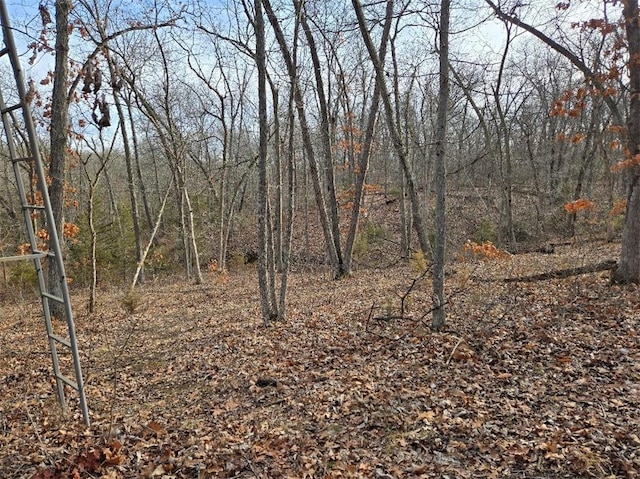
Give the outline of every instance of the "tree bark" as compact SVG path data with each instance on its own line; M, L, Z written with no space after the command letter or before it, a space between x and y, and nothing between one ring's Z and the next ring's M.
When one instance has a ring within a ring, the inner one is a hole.
M267 236L270 234L268 216L269 212L268 201L268 190L267 167L268 144L266 58L264 23L261 0L255 0L255 14L254 25L256 33L256 49L255 58L258 74L258 100L259 136L258 169L259 173L258 188L258 241L259 245L258 277L263 321L267 323L278 318L277 305L273 303L274 293L274 279L271 274L269 259L274 255L269 251L270 243Z
M149 204L148 197L144 180L142 173L136 128L136 124L133 115L133 110L130 96L128 97L122 97L126 106L131 134L131 139L133 147L133 151L135 166L137 181L137 185L140 190L140 194L144 210L148 228L153 228L153 221Z
M62 251L64 243L63 230L64 216L63 212L66 157L66 152L68 140L68 111L69 105L67 93L69 50L69 13L72 7L71 2L67 0L56 0L55 5L56 39L55 44L55 65L52 95L50 141L50 155L49 174L51 181L49 193L53 214ZM58 273L58 268L50 267L48 271L48 285L49 293L59 297L62 296L61 278ZM63 304L52 300L50 306L52 315L61 319L64 315Z
M613 281L621 283L640 283L640 166L637 161L625 173L628 177L628 185L626 216L622 237L622 246L619 264L612 277ZM630 79L629 91L630 89L629 110L627 118L628 140L627 146L629 151L630 158L636 159L640 158L640 18L638 6L638 0L625 0L623 10L629 54L628 71Z
M187 210L187 219L189 242L191 250L193 254L193 264L195 271L195 284L203 284L203 279L201 269L199 254L196 238L194 217L193 210L186 185L183 190L184 197Z
M501 59L496 85L493 90L496 112L498 117L497 128L497 146L500 163L499 168L501 183L500 236L507 239L503 242L509 246L509 251L513 252L517 251L513 217L513 177L512 164L511 141L509 129L507 125L505 112L502 106L501 93L502 80L511 40L511 24L505 20L503 20L506 30L506 34L505 45Z
M434 304L433 311L432 328L437 330L442 328L445 323L444 277L446 226L445 208L446 180L445 161L447 130L447 118L450 88L449 77L449 34L450 12L450 0L441 0L439 35L439 89L435 138L435 188L436 202L435 225L435 240L433 270L433 298Z
M136 264L140 263L142 256L142 244L138 203L136 179L134 173L134 167L127 133L126 122L126 118L118 94L114 93L114 101L118 115L123 144L127 176L127 183L131 208L131 216L133 225L136 257ZM143 281L144 277L142 274L139 279Z
M300 20L311 56L313 66L320 113L320 130L321 142L324 159L326 198L325 202L327 211L328 220L331 230L331 238L334 244L333 249L335 250L336 262L334 266L334 279L349 275L351 270L345 265L341 246L338 205L335 188L335 180L329 115L327 98L323 81L321 65L314 37L308 24L302 0L294 0L297 15ZM359 208L358 203L354 202L354 208Z
M293 226L295 214L296 165L295 144L295 114L293 102L294 100L292 91L289 96L288 109L288 116L287 114L289 132L288 141L287 164L287 180L288 188L286 212L287 221L283 238L283 258L280 288L279 307L279 319L286 320L286 306L287 287L293 238Z
M274 216L275 222L274 226L275 232L274 250L275 258L275 264L277 271L283 271L283 243L284 239L283 210L283 194L281 134L279 113L279 90L269 76L267 77L272 95L273 125L273 141L274 167L275 179L274 183L275 189L275 212Z

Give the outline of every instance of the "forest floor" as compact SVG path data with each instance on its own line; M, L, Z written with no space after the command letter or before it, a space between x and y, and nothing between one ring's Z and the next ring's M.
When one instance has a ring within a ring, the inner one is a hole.
M525 254L502 260L457 262L448 269L448 324L443 332L430 331L430 281L416 283L403 319L396 319L398 302L418 274L410 265L358 270L352 277L336 282L323 272L293 272L289 288L287 321L265 326L260 319L256 274L252 269L229 275L227 282L212 274L202 286L179 281L146 284L139 289L135 311L127 312L120 290L100 291L97 313L85 312L86 291L74 293L78 334L92 425L83 427L74 392L69 392L70 413L64 416L58 407L39 304L33 300L4 300L0 325L0 477L5 478L418 478L515 477L519 478L640 477L640 294L636 286L611 286L606 272L536 282L503 282L506 278L617 259L616 246L576 244L550 255Z

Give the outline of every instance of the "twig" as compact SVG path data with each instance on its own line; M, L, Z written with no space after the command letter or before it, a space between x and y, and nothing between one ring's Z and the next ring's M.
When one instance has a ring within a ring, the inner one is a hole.
M140 323L135 320L129 328L128 333L120 347L114 354L112 359L113 381L112 380L113 395L110 400L109 409L109 419L108 423L109 430L106 435L107 439L107 442L110 442L113 436L115 421L115 411L118 387L119 386L120 364L120 360L126 349L137 328Z
M247 463L247 465L252 472L256 478L260 477L259 473L256 469L254 464L247 456L243 451L240 451L243 458Z
M38 441L41 450L44 456L48 458L49 456L47 451L46 446L38 430L38 427L35 422L31 414L27 405L26 400L24 403L26 413L31 423L34 430L34 433Z
M369 330L369 324L373 314L373 312L376 307L375 302L373 302L371 307L369 313L366 323L365 327L365 331L368 332Z
M450 362L457 349L464 339L464 336L460 338L452 350L445 364L448 365L449 365Z

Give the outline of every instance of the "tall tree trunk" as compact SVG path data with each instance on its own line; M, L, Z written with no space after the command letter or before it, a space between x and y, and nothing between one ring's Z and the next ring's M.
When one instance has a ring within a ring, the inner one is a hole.
M219 267L222 272L227 270L226 258L227 232L230 227L230 218L226 218L227 174L227 165L229 156L230 144L230 134L226 118L226 111L225 98L217 92L220 103L220 119L222 126L223 141L222 150L222 163L220 171L218 199L219 197L218 212L219 231L218 242L218 255Z
M272 302L274 295L274 286L268 259L271 255L269 249L270 243L268 239L269 232L268 182L267 173L268 135L266 85L266 54L264 24L261 0L255 0L255 15L256 49L255 57L258 74L258 104L259 126L259 148L258 169L259 173L258 192L258 240L259 246L258 279L261 301L262 318L266 323L278 318L277 305Z
M153 222L147 194L142 172L138 147L138 142L134 118L133 117L133 110L130 97L128 98L123 97L127 110L132 141L134 153L134 158L137 181L144 210L148 228L150 231L153 227Z
M101 151L90 145L90 149L93 150L93 155L89 154L85 160L81 160L84 174L79 178L86 178L88 185L87 212L87 222L89 227L90 239L90 249L91 255L90 262L91 266L90 277L91 275L88 306L89 312L93 313L95 309L97 294L98 273L97 266L97 247L98 233L95 224L95 199L97 189L102 173L106 173L107 164L110 158L113 147L113 141L108 151L105 155L105 149L101 139ZM100 164L94 176L91 176L88 165L94 155L100 160Z
M126 127L126 118L118 94L114 94L114 101L118 115L122 137L127 175L127 181L131 210L131 216L133 225L135 246L136 264L140 263L142 256L142 245L138 202L137 193L137 188L133 162ZM142 273L139 278L142 283L144 279Z
M369 166L372 147L378 113L381 90L380 80L376 75L373 97L368 116L363 147L358 159L358 170L355 175L354 201L345 248L345 269L347 273L351 272L353 248L357 232L360 212L364 195L364 187ZM386 10L385 21L379 49L379 58L384 62L391 26L393 15L393 2L388 2Z
M322 76L322 69L314 37L308 24L305 9L301 0L294 0L296 11L305 35L313 64L320 115L320 135L323 154L325 175L326 201L328 220L331 230L331 236L334 246L336 257L336 263L334 267L334 277L339 278L347 275L351 272L345 266L341 244L338 205L335 188L335 178L333 160L328 103ZM359 208L359 204L354 201L354 208Z
M441 0L440 23L439 33L440 37L439 52L439 90L437 112L437 119L435 135L435 183L436 203L435 226L436 230L435 241L433 271L433 296L434 304L432 326L436 330L441 328L445 325L444 274L446 230L445 223L445 200L446 186L445 161L447 130L447 117L450 87L449 82L449 34L450 12L450 0Z
M399 130L399 120L395 116L391 101L391 97L385 79L384 65L382 64L371 39L362 8L359 0L352 0L358 21L359 29L372 62L381 87L381 98L383 102L387 124L394 148L399 159L407 182L407 187L413 214L415 228L421 248L424 253L429 253L431 248L424 223L424 217L421 210L419 194L414 172L401 138ZM394 0L385 0L390 3Z
M67 0L56 0L55 5L56 37L55 44L55 68L52 95L52 109L50 136L50 155L49 174L51 181L49 193L53 214L61 247L64 243L63 230L64 216L63 212L66 157L66 152L68 140L68 94L67 90L68 76L69 34L69 13L72 7L71 2ZM61 280L57 267L48 267L48 292L61 298L62 292ZM50 304L51 314L61 319L64 315L63 304L53 301Z
M288 126L289 130L287 160L287 170L288 174L287 179L288 188L286 212L287 221L283 238L283 257L281 281L280 287L279 308L280 319L284 321L286 312L285 306L286 304L287 286L291 254L293 237L293 226L295 214L296 163L295 146L295 114L293 102L293 94L290 93L288 107Z
M180 239L182 246L184 258L185 277L189 280L191 279L192 266L190 254L191 250L188 232L188 222L186 218L187 213L186 212L185 197L184 193L185 189L185 179L183 176L183 171L178 164L178 160L174 158L174 164L172 165L172 169L176 186L175 194L178 208Z
M514 228L513 215L512 155L510 143L511 139L501 98L501 87L507 58L511 40L511 25L507 20L503 20L506 30L505 46L502 55L496 85L493 90L495 105L498 118L497 126L498 130L497 139L497 152L500 160L499 171L501 182L500 235L502 238L507 237L504 243L508 245L510 251L515 252L517 248Z
M123 108L120 93L114 88L113 96L118 118L124 152L127 175L127 183L131 208L131 216L133 225L135 246L136 264L140 264L142 257L142 246L140 222L134 161L132 157L127 128L127 119ZM115 64L107 57L107 63L111 78L116 78L118 75ZM106 46L108 36L101 23L98 23L97 27L100 33L101 38ZM140 282L144 280L143 274L140 274ZM126 99L124 101L127 106L130 106ZM131 108L129 107L129 113L131 113Z
M407 208L406 193L404 173L400 172L400 196L399 201L400 205L401 225L401 257L406 260L410 255L412 235L411 234L412 230L411 221L411 210Z
M91 314L95 311L95 307L97 291L97 233L94 222L94 204L95 192L97 184L94 184L90 182L87 215L90 234L91 262L91 272L90 289L88 305L88 309Z
M187 218L189 242L192 254L193 262L193 266L195 270L195 280L196 284L202 284L203 280L200 263L199 254L197 246L195 230L195 224L193 210L186 186L185 185L183 192L185 201Z
M275 231L275 241L274 245L276 269L281 272L283 268L283 247L284 236L283 213L283 203L282 164L281 158L282 156L279 111L279 92L277 87L268 75L267 79L269 83L272 95L273 123L273 139L275 184L275 223L274 227Z
M626 219L622 236L622 248L619 264L613 275L613 280L622 283L640 283L640 165L636 163L625 172L628 176L628 185ZM630 158L639 158L640 152L640 17L638 7L638 0L625 0L624 4L623 15L625 23L629 55L628 67L630 79L630 91L629 110L627 119L628 137L628 147Z
M342 259L338 252L334 238L333 224L327 209L326 199L323 190L323 186L311 136L311 130L307 120L303 91L300 87L297 67L287 45L284 33L269 1L264 0L265 12L273 29L287 69L288 74L295 97L295 101L303 144L308 163L320 220L324 235L329 261L332 267L334 277L340 277Z

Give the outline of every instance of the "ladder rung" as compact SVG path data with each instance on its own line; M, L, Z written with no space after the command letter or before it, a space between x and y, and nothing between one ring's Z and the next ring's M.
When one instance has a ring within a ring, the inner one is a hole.
M42 296L52 300L60 303L64 303L64 301L63 299L59 297L46 292L42 292L41 294Z
M22 209L40 210L44 210L46 208L42 205L38 205L28 204L24 204L26 205L22 205Z
M11 112L18 109L22 107L22 103L19 103L3 109L2 108L1 112L3 115L7 113Z
M14 163L25 162L29 162L34 161L35 158L32 156L28 156L26 157L22 157L16 158L12 160Z
M63 345L70 349L72 348L71 343L66 339L56 334L53 333L49 335L50 338Z
M60 374L56 376L56 377L61 380L72 388L76 390L76 391L79 389L77 383L74 381L61 374Z
M48 256L48 253L40 252L35 252L37 253L21 255L13 256L0 257L0 263L17 261L26 260L30 260L39 259Z

